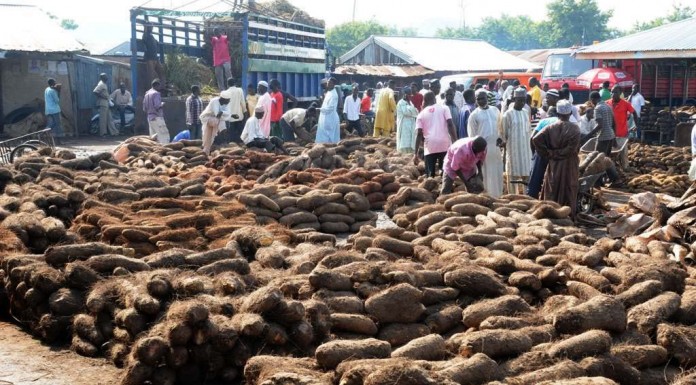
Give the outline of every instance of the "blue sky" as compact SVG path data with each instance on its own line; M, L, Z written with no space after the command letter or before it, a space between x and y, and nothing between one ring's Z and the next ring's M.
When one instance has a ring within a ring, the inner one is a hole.
M545 16L545 4L550 0L495 0L491 2L472 0L436 0L428 3L421 0L355 0L356 20L368 20L373 18L383 23L402 28L406 27L415 28L423 35L432 35L439 28L460 26L463 14L468 25L477 26L485 16L499 16L504 13L511 15L526 15L535 20L542 20ZM88 46L93 53L100 53L128 39L130 34L129 9L145 3L147 7L160 8L174 8L182 6L187 10L197 10L202 9L223 11L231 8L219 0L118 0L114 1L62 0L29 0L25 1L5 0L9 2L17 2L34 4L62 18L72 18L79 24L79 28L74 32L76 37ZM637 21L647 21L659 16L666 15L676 1L671 0L651 2L649 6L636 6L636 0L599 0L601 10L615 10L611 26L620 29L628 29ZM326 20L329 27L352 19L354 0L289 0L313 16ZM696 7L696 0L685 0L680 3Z

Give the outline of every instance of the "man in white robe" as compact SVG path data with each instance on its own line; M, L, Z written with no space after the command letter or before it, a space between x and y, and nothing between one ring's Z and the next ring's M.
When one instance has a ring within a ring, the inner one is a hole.
M518 87L513 94L514 104L510 106L502 116L500 127L500 136L505 144L506 154L506 160L507 190L509 194L524 194L524 185L512 182L519 181L525 182L529 179L532 156L530 144L531 124L529 112L524 108L526 103L527 93L525 89Z
M318 125L315 142L318 143L338 143L340 139L340 122L337 110L339 99L335 86L338 81L334 78L330 78L327 84L327 92L325 93L319 116Z
M488 105L487 91L481 88L476 94L476 102L478 106L471 114L468 119L467 136L471 138L478 136L483 137L487 143L487 154L482 166L484 189L488 194L495 198L501 197L503 190L503 164L501 152L496 144L500 141L497 127L500 114L499 110L495 107Z

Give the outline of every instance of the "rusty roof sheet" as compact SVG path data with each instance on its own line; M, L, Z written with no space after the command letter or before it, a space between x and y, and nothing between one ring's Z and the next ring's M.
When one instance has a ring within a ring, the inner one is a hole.
M8 4L0 4L0 51L46 52L75 52L86 51L84 45L75 39L71 33L62 28L41 9L30 5Z
M382 76L401 77L417 77L431 74L435 72L419 65L405 65L401 66L385 65L348 65L350 64L337 67L334 72L335 74L346 75Z
M654 28L581 48L577 53L578 57L584 59L591 58L595 55L619 53L626 53L636 58L665 56L663 57L696 57L696 17L667 24Z

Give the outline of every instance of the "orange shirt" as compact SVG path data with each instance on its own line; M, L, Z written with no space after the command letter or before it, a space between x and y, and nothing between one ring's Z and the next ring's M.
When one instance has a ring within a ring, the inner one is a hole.
M631 104L624 99L620 99L618 103L614 103L613 99L606 102L606 104L612 107L613 112L616 131L616 137L628 137L628 121L629 115L633 113L635 110Z
M362 99L361 101L361 105L360 112L364 114L365 113L371 110L371 99L369 96L365 95Z

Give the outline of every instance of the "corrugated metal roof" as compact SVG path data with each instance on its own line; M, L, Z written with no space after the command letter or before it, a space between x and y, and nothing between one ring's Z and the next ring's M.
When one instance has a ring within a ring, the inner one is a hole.
M543 67L549 55L558 51L563 51L558 49L534 49L530 50L512 50L507 52L520 58L531 62Z
M582 48L577 52L578 58L590 58L594 54L630 53L636 58L644 57L652 53L657 55L661 53L667 57L674 55L678 57L696 57L696 17L687 19L650 29ZM678 51L672 55L666 51Z
M86 48L67 31L62 28L43 11L35 6L25 5L0 4L0 50L7 51L42 52L71 52L86 51Z
M334 74L347 75L383 76L400 77L415 77L422 76L434 73L435 72L419 65L398 66L386 65L343 65L336 68Z
M126 40L118 45L108 50L107 50L100 54L102 56L126 56L131 57L131 51L130 40ZM142 52L138 54L142 57Z
M454 71L467 72L471 71L516 70L526 70L532 68L540 68L540 66L505 52L482 40L433 38L427 37L409 37L371 36L340 58L340 62L345 62L356 55L373 42L394 54L411 64L418 64L435 71Z

